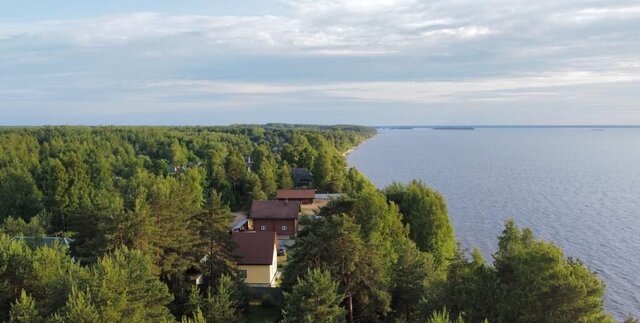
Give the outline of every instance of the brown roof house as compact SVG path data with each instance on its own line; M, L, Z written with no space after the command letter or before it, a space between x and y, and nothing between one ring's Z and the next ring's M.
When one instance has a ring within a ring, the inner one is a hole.
M269 201L253 201L251 209L248 218L251 222L249 227L256 231L262 231L275 232L279 238L286 239L296 235L298 224L298 217L301 210L301 201L295 201L267 200Z
M275 287L277 275L277 241L275 232L264 232L247 231L243 232L233 232L232 235L235 245L233 255L237 258L238 268L244 277L244 281L248 286L263 287Z
M299 201L303 204L312 204L314 200L315 196L315 189L295 189L293 190L278 190L276 199L283 201Z

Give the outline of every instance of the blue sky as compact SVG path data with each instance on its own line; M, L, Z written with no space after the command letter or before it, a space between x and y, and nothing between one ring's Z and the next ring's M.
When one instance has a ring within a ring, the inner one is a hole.
M445 0L425 1L403 0L328 0L220 1L188 0L89 1L69 0L61 1L0 1L0 125L76 124L217 124L266 122L384 124L640 124L640 5L639 1L554 0Z

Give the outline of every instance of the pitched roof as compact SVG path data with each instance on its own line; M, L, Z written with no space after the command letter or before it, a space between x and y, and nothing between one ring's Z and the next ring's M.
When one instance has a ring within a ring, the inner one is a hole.
M315 190L313 189L301 189L297 190L278 190L277 193L277 199L313 199L315 196Z
M248 222L247 215L239 213L237 213L236 215L235 213L234 219L231 225L231 229L234 230L238 230Z
M23 236L17 236L12 239L17 240L21 240L26 242L29 246L33 248L46 247L51 247L57 244L67 247L75 240L69 238L63 237L45 237Z
M235 243L235 248L233 252L233 255L238 258L238 265L271 265L273 261L273 257L277 242L275 232L262 231L256 232L250 231L252 232L233 232L232 236Z
M303 179L312 180L313 178L313 174L306 168L293 168L292 171L292 176L295 178L299 179Z
M253 201L249 217L251 219L297 219L300 209L301 201L291 201L271 200L266 201Z

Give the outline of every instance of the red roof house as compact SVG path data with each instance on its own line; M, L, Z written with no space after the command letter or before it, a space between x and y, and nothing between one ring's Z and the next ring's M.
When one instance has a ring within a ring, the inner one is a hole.
M276 232L279 237L286 238L294 236L297 231L298 223L298 218L301 208L301 201L296 201L268 200L270 201L253 201L251 209L248 218L252 223L253 230L258 231L263 231Z
M274 287L276 282L277 272L277 241L275 232L264 232L247 231L243 232L233 232L232 236L235 246L233 253L237 260L238 268L243 276L247 285L253 286Z

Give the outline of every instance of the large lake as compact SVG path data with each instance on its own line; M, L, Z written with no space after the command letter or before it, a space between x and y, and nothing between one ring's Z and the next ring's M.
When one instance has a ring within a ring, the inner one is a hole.
M619 321L629 313L640 316L640 129L524 128L478 128L474 130L439 130L425 129L403 130L380 130L377 136L365 142L348 156L349 164L356 167L378 186L383 187L395 181L404 182L419 178L440 192L446 197L457 237L465 248L479 248L489 259L497 247L497 236L501 233L505 219L513 218L519 226L531 228L538 237L554 242L563 248L566 254L581 259L604 279L607 285L606 307Z

